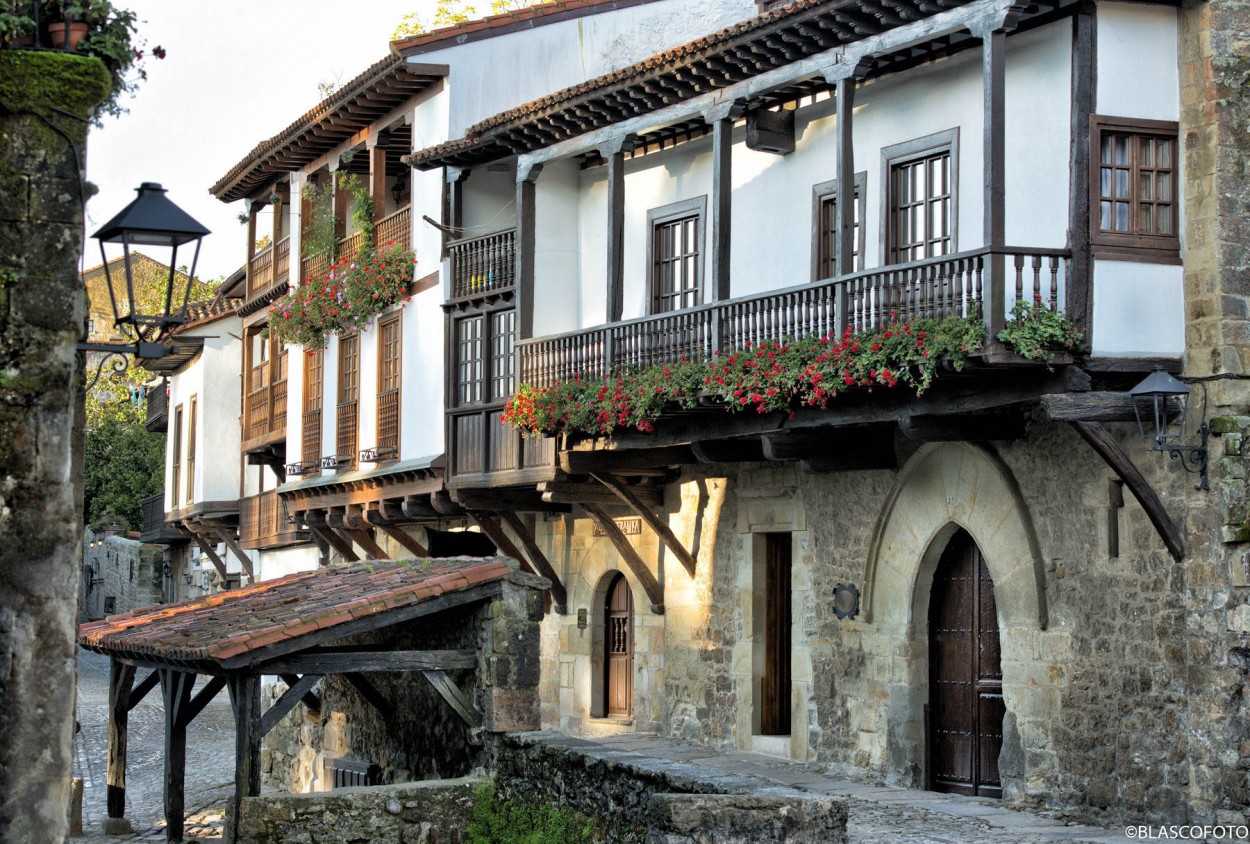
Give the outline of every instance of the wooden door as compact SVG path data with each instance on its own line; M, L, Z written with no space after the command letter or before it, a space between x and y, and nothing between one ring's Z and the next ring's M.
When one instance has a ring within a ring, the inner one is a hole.
M791 731L790 709L791 704L791 537L788 533L766 534L765 556L764 673L762 679L760 733L764 735L789 735Z
M629 585L624 576L618 575L608 590L605 611L606 626L605 645L606 649L605 706L606 716L612 718L632 718L633 688L633 637L632 600Z
M1002 792L998 764L1005 710L1002 694L999 639L993 584L983 558L971 536L961 529L951 540L941 558L934 577L929 614L930 687L929 752L931 785L935 790L971 795L1000 797Z

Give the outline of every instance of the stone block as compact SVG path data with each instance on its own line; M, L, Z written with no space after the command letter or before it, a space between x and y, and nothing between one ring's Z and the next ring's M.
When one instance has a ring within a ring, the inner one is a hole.
M514 732L540 729L539 702L537 690L532 688L524 689L513 689L493 688L486 694L483 728L492 732Z
M129 834L133 832L133 828L129 820L125 818L116 818L106 817L101 822L101 830L105 835L116 836Z
M1231 609L1228 613L1228 620L1227 624L1230 631L1243 634L1250 634L1250 605L1241 605Z
M1243 524L1237 524L1225 525L1221 527L1221 541L1227 544L1250 542L1250 524ZM1234 569L1238 568L1235 561L1230 561ZM1244 561L1241 567L1244 569Z
M846 827L847 809L845 800L826 797L772 797L718 794L654 794L648 801L646 809L649 842L653 844L767 844L785 842L792 844L840 844L847 841Z

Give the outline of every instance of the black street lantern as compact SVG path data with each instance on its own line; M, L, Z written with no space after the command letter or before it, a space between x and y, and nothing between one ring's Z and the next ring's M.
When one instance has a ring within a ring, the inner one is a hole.
M1207 443L1208 429L1204 418L1197 431L1201 444L1193 446L1179 444L1184 434L1189 399L1191 391L1189 387L1161 368L1157 369L1129 391L1141 435L1145 439L1155 441L1149 450L1168 453L1171 459L1180 461L1186 470L1200 474L1200 482L1195 489L1209 490L1207 471L1208 461Z
M137 190L138 196L127 206L93 235L99 241L115 323L120 328L127 328L136 341L133 345L81 344L80 348L90 351L128 351L140 360L158 358L169 354L168 348L156 342L170 327L183 324L202 239L210 231L166 197L166 190L156 183L145 182ZM131 246L156 247L171 250L168 266L169 274L165 287L163 308L157 313L140 313L135 289L131 261ZM123 251L125 271L125 295L121 296L121 279L113 279L105 247L105 243L121 243ZM185 289L174 292L178 249L191 243L195 246Z
M394 184L391 188L391 194L397 206L399 204L406 192L406 187L402 178L402 176L397 176L396 182Z

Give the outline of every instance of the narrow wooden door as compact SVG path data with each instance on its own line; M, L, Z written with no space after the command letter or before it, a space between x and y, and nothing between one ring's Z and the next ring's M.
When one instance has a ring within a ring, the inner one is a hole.
M766 534L765 554L764 673L762 678L760 731L762 735L789 735L791 731L790 709L791 703L791 535L787 533Z
M1002 792L998 764L1005 710L1002 694L999 639L993 583L981 554L971 536L961 529L951 540L941 558L934 577L929 616L930 691L929 748L932 787L936 790L971 795L1000 797Z
M605 644L606 648L605 709L607 716L613 718L632 718L633 688L633 637L632 600L629 585L624 576L618 576L609 588L605 609L606 627Z

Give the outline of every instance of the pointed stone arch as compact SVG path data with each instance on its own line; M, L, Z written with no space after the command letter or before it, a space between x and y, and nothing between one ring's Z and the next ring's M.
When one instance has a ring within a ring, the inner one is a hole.
M890 620L908 626L925 621L915 613L927 611L927 600L917 601L917 589L927 585L921 572L931 573L941 547L958 526L968 531L981 549L999 594L999 617L1004 628L1046 629L1048 622L1043 561L1032 519L1015 480L1005 462L986 447L966 442L925 444L901 469L876 525L862 577L865 622Z

